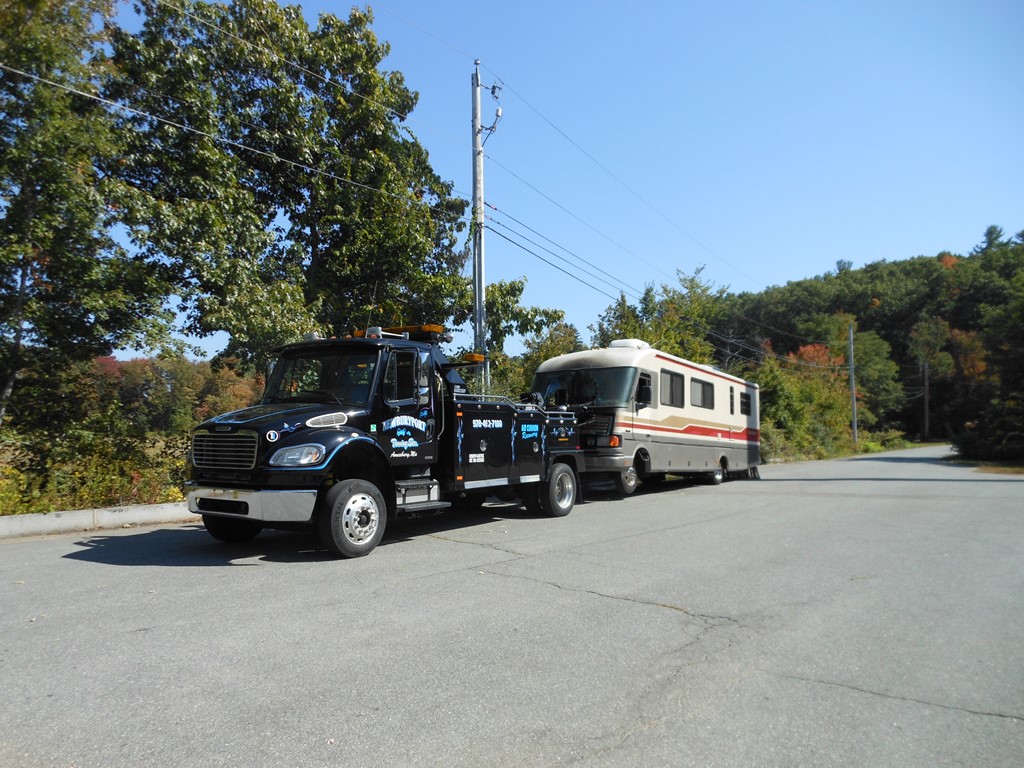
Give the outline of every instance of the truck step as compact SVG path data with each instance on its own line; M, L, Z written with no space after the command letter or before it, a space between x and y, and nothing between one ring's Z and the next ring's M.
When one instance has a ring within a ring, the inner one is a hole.
M422 489L435 487L439 484L435 480L428 478L422 478L424 479L400 480L395 482L396 488L408 490L417 489Z
M452 506L450 502L444 501L425 501L403 504L398 504L396 510L399 515L413 515L428 512L438 511L450 508Z

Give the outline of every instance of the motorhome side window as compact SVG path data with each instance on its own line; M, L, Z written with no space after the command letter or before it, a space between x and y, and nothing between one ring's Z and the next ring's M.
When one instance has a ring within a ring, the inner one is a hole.
M740 392L740 413L743 415L751 415L751 410L752 399L750 394Z
M710 409L714 409L714 388L712 383L699 380L695 378L691 378L690 391L691 389L690 401L693 406Z
M391 353L385 373L383 390L386 401L392 402L413 399L416 394L415 365L416 353L412 350L398 350Z
M673 373L668 371L662 370L660 374L660 404L678 407L684 407L684 375Z

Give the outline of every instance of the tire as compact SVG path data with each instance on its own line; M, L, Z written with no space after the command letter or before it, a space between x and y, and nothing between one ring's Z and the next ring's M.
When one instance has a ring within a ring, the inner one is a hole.
M716 469L707 475L707 482L711 485L720 485L725 479L726 472L723 466L719 465Z
M203 515L202 519L204 526L209 534L219 541L227 543L244 543L253 539L262 531L263 526L251 520L222 517L213 515Z
M635 492L639 484L639 477L635 466L631 466L626 470L619 474L614 475L614 481L616 489L623 495L630 495Z
M352 558L367 555L378 545L383 536L387 520L387 508L382 493L373 483L359 479L348 479L336 483L327 493L324 505L318 517L318 529L323 544L334 554L341 557Z
M575 475L571 468L565 464L560 463L552 465L548 481L541 486L539 497L541 508L546 515L558 517L569 515L575 503L577 492L577 484Z

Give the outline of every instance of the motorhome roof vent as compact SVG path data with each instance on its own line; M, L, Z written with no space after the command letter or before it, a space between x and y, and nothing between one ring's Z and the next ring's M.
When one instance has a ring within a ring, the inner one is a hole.
M608 348L623 348L646 349L650 347L649 343L638 339L633 338L629 339L619 339L611 341Z

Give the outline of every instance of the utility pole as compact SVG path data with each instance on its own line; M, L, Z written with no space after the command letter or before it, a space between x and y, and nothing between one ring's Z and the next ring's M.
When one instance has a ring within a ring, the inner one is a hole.
M483 392L487 392L490 386L489 357L487 350L487 322L485 304L486 289L485 285L484 211L483 146L486 140L484 135L493 133L501 116L500 106L496 111L494 123L486 128L482 127L480 95L481 88L480 75L480 61L476 59L472 82L472 130L473 152L473 217L472 230L473 236L474 342L475 350L484 356L483 373ZM499 86L491 86L491 94L496 100L500 90Z
M854 349L854 331L853 324L850 322L848 332L849 379L850 383L852 410L852 434L854 446L858 446L858 430L857 407L855 376Z
M483 179L483 130L481 125L480 82L480 61L476 60L472 83L473 180L473 238L474 342L475 350L484 356L483 381L484 392L489 391L489 363L486 346L486 326L484 256L484 202Z

